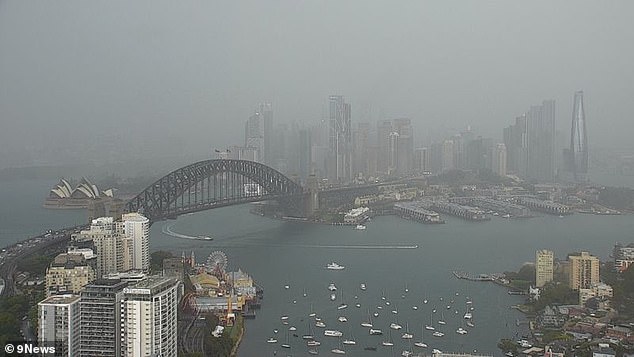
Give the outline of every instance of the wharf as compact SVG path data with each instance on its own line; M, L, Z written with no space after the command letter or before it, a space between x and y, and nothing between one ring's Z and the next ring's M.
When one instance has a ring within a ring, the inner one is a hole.
M468 272L456 271L452 271L453 275L457 278L472 281L476 281L493 282L501 278L503 275L502 273L484 274L473 274Z

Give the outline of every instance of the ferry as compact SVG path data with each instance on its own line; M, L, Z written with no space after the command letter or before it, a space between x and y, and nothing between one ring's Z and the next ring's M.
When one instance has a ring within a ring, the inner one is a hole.
M326 268L330 270L341 270L345 269L345 266L339 265L339 264L335 262L332 262L327 264Z

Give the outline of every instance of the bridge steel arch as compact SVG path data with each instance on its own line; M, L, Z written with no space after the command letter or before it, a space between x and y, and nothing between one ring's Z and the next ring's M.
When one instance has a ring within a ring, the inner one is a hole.
M282 200L301 196L304 190L300 185L276 170L263 164L244 160L216 159L201 161L175 170L155 182L125 204L125 211L130 212L140 212L153 221L161 220L187 213L196 212L213 208L243 203L274 199Z

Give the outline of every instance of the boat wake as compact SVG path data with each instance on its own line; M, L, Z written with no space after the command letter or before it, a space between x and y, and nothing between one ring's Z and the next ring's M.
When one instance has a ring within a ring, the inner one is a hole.
M313 245L291 244L260 243L252 242L243 242L237 243L233 244L232 243L219 245L214 243L214 246L231 248L251 246L283 247L298 248L321 249L346 249L369 250L373 249L382 250L387 250L416 249L420 247L417 245ZM181 234L173 231L172 229L173 223L167 223L162 228L162 233L177 238L193 240L200 240L200 237Z
M162 233L163 233L176 238L186 239L193 240L202 240L204 239L200 237L202 236L191 236L178 233L171 230L171 229L174 224L175 223L169 223L162 226Z

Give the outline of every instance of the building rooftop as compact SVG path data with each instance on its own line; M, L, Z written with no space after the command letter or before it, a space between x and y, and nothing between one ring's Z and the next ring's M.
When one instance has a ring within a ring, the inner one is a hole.
M54 295L47 298L40 302L39 304L46 304L63 305L70 304L74 302L76 302L81 299L78 295L66 294L64 295Z

